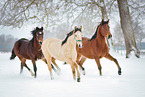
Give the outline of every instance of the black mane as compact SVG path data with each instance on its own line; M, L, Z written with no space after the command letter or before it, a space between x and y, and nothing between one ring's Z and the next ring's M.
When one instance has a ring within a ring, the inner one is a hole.
M34 37L36 33L42 31L43 31L43 27L40 28L36 27L37 28L32 31L31 32L31 33Z
M96 38L97 36L97 32L100 25L108 24L108 21L104 21L102 24L100 23L97 28L95 33L89 41L90 41Z
M74 33L73 32L75 33L78 31L82 32L81 31L81 29L77 28L76 27L75 32L74 31L74 30L68 33L65 39L63 40L61 45L65 44L67 41L67 40L69 37L70 36Z

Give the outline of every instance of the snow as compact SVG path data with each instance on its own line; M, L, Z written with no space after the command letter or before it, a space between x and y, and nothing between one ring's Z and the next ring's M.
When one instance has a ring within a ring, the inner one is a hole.
M18 58L17 57L13 60L9 60L9 58L11 54L9 53L0 53L0 97L145 97L145 56L141 56L141 58L137 59L139 58L132 57L129 59L125 59L125 56L121 56L120 54L114 53L110 54L117 58L117 59L122 69L122 76L118 75L118 71L117 67L114 62L110 61L106 59L105 58L101 59L102 69L103 76L99 76L99 72L97 68L97 66L94 60L87 59L83 66L84 66L86 70L86 74L85 76L81 74L81 82L77 82L73 80L73 78L70 65L66 64L67 65L63 65L63 62L57 61L58 66L61 68L61 75L59 76L54 72L53 71L54 80L50 80L50 74L47 66L43 61L39 60L36 62L37 66L37 78L33 78L28 70L25 67L22 74L20 74L20 62ZM29 67L33 70L32 62L28 59L27 63Z

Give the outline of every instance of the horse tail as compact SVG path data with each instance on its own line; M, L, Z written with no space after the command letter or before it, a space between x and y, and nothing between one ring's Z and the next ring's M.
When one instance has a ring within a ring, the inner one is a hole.
M12 49L12 54L10 58L10 60L14 59L16 56L15 51L14 53L14 49Z

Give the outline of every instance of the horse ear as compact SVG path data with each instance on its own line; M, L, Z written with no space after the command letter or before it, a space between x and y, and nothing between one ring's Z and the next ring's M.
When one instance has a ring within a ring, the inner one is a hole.
M43 30L43 27L41 27L41 30Z
M82 29L82 26L80 26L80 29Z
M101 24L105 23L104 22L104 19L102 19Z
M37 30L40 28L36 27L36 31Z
M109 22L109 18L107 22L108 24Z
M76 25L73 31L73 33L76 31L77 27Z

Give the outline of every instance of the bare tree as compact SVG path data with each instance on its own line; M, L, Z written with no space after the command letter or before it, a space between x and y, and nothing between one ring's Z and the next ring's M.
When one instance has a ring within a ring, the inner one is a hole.
M132 23L133 27L136 40L139 45L139 49L140 48L142 40L145 39L145 33L143 33L143 29L141 23L138 22L138 20L134 20L136 21L132 20Z
M112 46L119 47L120 47L124 45L125 44L124 41L123 33L121 27L119 23L116 23L116 25L114 31L115 33L113 35L113 41L114 45Z
M0 48L0 52L10 52L13 47L13 45L17 39L18 38L15 38L11 35L6 35L2 34L4 35L0 35L0 46L1 44Z
M52 0L6 0L5 2L1 2L0 5L0 25L7 26L17 27L21 27L25 24L29 23L33 24L34 23L38 23L38 21L41 25L46 24L44 25L48 26L48 22L54 23L53 21L56 19L57 21L57 18L56 18L52 20L51 18L55 15L56 17L57 6L56 2L52 2Z
M116 0L6 0L0 2L0 25L7 26L18 27L22 27L23 25L27 25L28 23L32 24L36 23L41 26L44 25L45 29L55 33L53 34L58 34L55 29L62 24L66 24L67 23L68 28L72 28L76 25L78 25L78 20L80 24L81 22L86 33L87 31L87 35L93 33L94 26L97 26L100 19L108 19L109 15L113 12L116 11L118 12L117 8L117 4ZM123 3L123 7L121 6L122 7L119 6L120 11L122 30L124 27L123 32L125 39L126 49L127 53L126 56L127 58L131 50L135 50L136 51L136 55L139 56L139 51L136 45L134 33L133 35L133 28L131 24L130 19L131 16L138 17L142 18L145 12L144 11L144 5L145 5L143 0L139 0L139 3L134 0L128 0L129 4L125 3L125 6ZM119 2L128 2L124 0L118 0L118 5L122 4ZM131 14L129 14L129 7L131 10ZM124 12L128 14L123 16ZM139 9L139 12L135 11ZM125 25L126 25L126 28L124 28ZM63 35L65 34L62 31ZM124 30L127 28L128 30ZM110 20L113 21L113 19ZM125 19L122 18L127 18ZM84 22L81 21L86 21ZM85 24L90 24L88 25Z
M134 32L131 22L131 17L129 11L129 9L127 5L128 5L127 0L117 0L118 4L119 10L121 21L121 27L123 31L124 35L125 42L126 48L126 58L128 58L130 53L132 50L135 51L136 58L137 56L139 59L140 54L139 49L137 47L135 39Z
M108 19L106 8L104 1L105 0L97 0L99 1L93 0L53 0L8 0L1 2L0 3L0 25L6 26L21 27L25 24L30 23L39 23L42 25L46 24L46 27L65 21L69 21L69 23L72 22L72 23L73 24L77 18L79 18L84 13L88 13L88 15L92 16L92 19L96 18L101 16L103 18L107 17Z
M145 19L144 15L145 13L145 0L128 0L128 6L130 9L130 13L132 17L132 19L137 20L135 19L140 20L138 19L142 20Z

